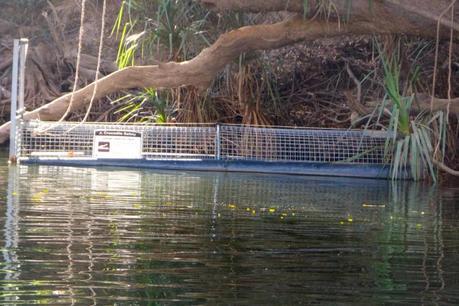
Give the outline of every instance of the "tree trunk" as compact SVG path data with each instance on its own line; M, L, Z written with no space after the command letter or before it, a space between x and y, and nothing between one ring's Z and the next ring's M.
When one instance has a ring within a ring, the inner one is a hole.
M445 26L452 28L459 32L459 23L451 24L450 14L445 12L452 4L453 0L411 0L407 1L393 0L311 0L306 1L302 0L243 0L197 0L210 9L222 11L240 11L257 13L261 12L278 11L290 11L304 14L311 17L321 13L320 11L328 10L332 15L346 19L352 22L358 19L367 21L383 27L394 25L406 26L419 28L421 36L423 31L432 32L436 30L435 26L438 20ZM459 20L459 5L455 5L455 20Z

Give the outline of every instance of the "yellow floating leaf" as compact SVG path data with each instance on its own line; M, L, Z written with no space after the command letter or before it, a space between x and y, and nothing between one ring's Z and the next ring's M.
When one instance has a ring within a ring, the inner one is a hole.
M43 194L40 192L35 194L31 197L32 202L37 203L42 203L44 202L42 196L43 198Z
M273 213L277 210L274 208L270 208L269 211L271 213Z
M362 203L362 207L369 208L384 208L387 206L383 204L381 205L368 204L364 203L363 205Z

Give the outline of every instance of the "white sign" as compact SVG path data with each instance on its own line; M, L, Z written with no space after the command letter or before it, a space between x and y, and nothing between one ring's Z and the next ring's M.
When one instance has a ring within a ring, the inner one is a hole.
M93 157L96 158L119 159L142 159L142 133L138 132L107 130L96 130L94 135L93 152Z

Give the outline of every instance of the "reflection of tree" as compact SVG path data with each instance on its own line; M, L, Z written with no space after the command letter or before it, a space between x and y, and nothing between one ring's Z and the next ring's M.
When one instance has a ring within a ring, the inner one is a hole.
M371 266L378 289L381 292L402 298L408 292L417 292L421 293L416 300L420 303L434 303L440 300L438 292L445 289L444 272L441 267L444 256L444 247L441 223L443 219L441 201L436 188L406 183L402 185L392 186L391 193L390 218L387 219L384 230L378 233L377 240L379 247L378 260Z

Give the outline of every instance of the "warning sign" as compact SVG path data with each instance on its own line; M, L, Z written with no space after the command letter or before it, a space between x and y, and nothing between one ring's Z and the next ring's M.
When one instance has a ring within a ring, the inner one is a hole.
M110 142L106 141L99 141L97 145L98 146L97 150L99 151L97 152L110 152Z
M138 132L125 131L103 130L96 130L94 135L93 152L93 157L96 158L121 159L138 159L142 158L142 133Z

